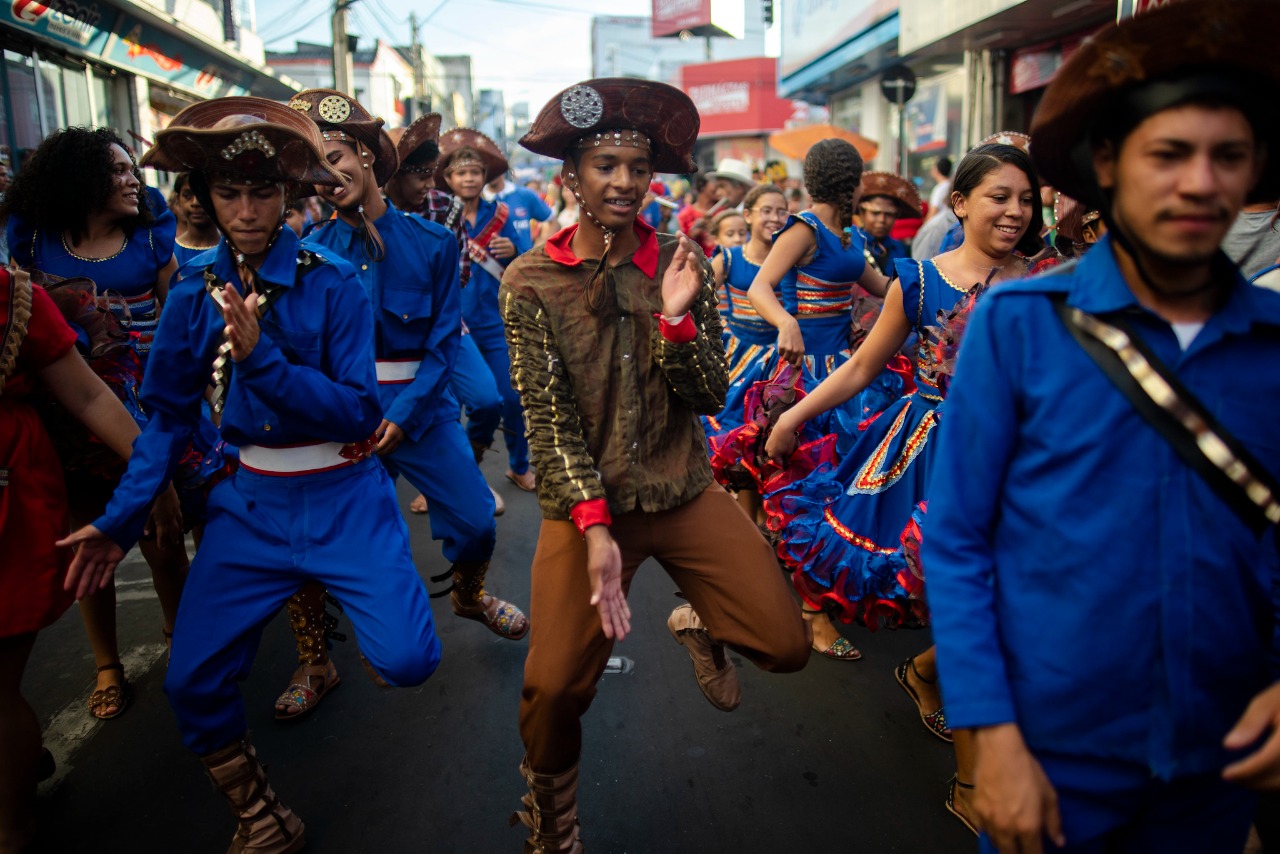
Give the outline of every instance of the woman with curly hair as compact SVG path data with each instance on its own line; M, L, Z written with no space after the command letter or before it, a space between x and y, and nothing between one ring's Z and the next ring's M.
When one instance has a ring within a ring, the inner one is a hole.
M156 216L157 201L142 182L134 160L122 140L110 129L73 127L57 131L42 142L15 178L0 208L0 218L8 217L7 231L13 262L36 273L51 288L64 279L85 278L94 281L101 305L107 305L133 337L143 367L177 261L174 257L176 221L167 208ZM97 683L88 703L90 714L103 719L115 717L125 709L128 688L117 648L115 590L112 586L79 602L97 667ZM87 466L85 459L62 456L73 525L78 528L100 516L123 470L114 464ZM188 562L181 536L142 544L163 611L165 637L170 637ZM166 530L180 530L177 496L171 488L156 506L167 519Z

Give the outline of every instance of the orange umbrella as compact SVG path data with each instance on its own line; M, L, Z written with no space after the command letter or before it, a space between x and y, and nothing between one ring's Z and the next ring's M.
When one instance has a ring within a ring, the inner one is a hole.
M803 160L810 148L816 143L824 139L834 138L846 140L856 148L865 162L874 158L878 151L879 145L855 132L827 124L818 124L809 126L775 132L769 136L769 145L786 156L798 160Z

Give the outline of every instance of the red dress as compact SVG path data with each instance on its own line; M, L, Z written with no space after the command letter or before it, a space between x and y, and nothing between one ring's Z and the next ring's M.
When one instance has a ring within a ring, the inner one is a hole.
M29 399L38 386L38 372L63 356L75 345L76 335L41 288L31 287L31 305L27 332L16 355L16 363L0 391L0 638L36 631L54 622L74 601L74 596L61 590L71 551L53 544L68 533L69 519L61 465L48 435ZM0 268L0 338L11 332L15 312L14 287L7 270Z

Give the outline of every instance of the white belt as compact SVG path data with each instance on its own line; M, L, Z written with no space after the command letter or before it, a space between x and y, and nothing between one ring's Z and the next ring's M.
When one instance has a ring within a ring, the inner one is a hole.
M379 384L400 384L412 382L421 363L421 358L416 359L392 359L376 361L376 376Z
M327 471L353 464L352 460L342 457L343 444L334 441L286 447L269 447L250 445L240 446L239 453L241 466L255 473L277 475L301 475Z

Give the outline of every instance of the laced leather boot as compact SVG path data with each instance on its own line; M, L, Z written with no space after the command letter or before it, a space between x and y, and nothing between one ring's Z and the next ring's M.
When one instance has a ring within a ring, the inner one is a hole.
M548 775L534 773L529 767L527 756L521 763L520 772L531 791L520 800L526 809L512 814L510 824L522 823L531 833L524 846L524 854L584 854L577 814L576 794L579 764L560 774Z
M278 801L267 780L265 771L257 760L256 754L247 733L242 740L200 758L216 789L222 793L240 823L227 854L292 854L302 849L305 842L305 828L300 818Z
M529 627L528 619L516 605L488 594L483 587L490 563L485 562L457 562L451 568L452 581L451 604L456 615L483 623L496 634L506 639L519 640L527 634Z

